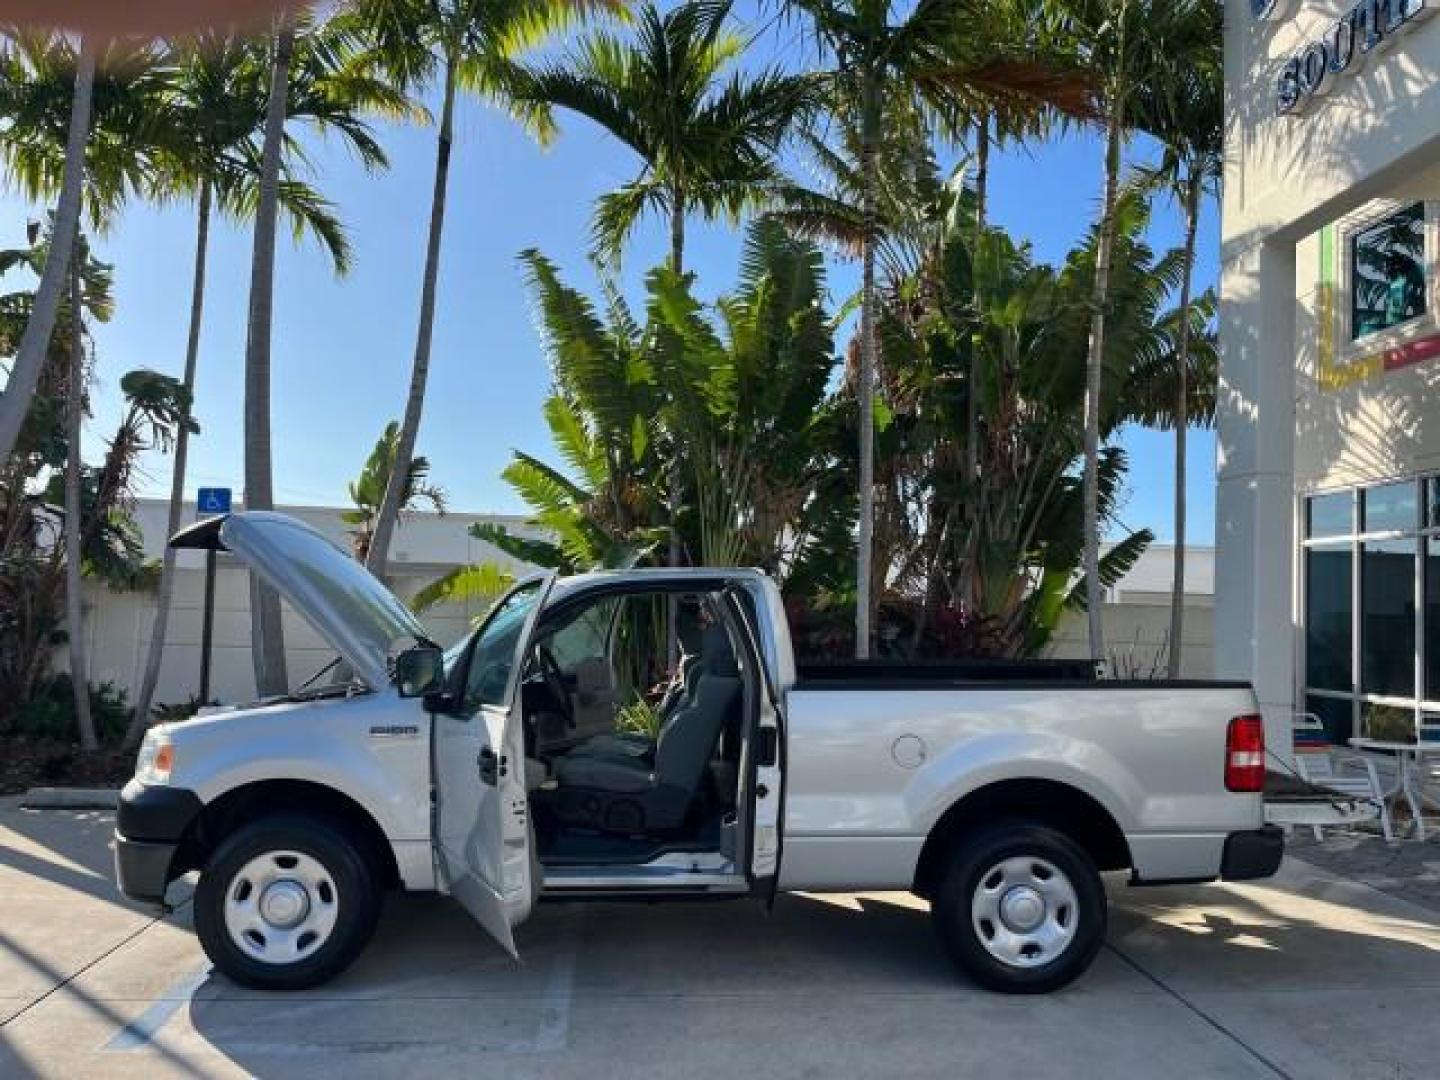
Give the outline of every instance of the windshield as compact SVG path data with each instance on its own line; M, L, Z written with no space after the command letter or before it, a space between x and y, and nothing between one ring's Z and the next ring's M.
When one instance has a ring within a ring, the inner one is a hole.
M452 672L467 648L473 645L461 698L462 707L468 711L484 705L503 705L515 662L519 636L541 593L544 580L538 579L520 586L503 599L491 612L475 635L452 647L445 656L447 674Z

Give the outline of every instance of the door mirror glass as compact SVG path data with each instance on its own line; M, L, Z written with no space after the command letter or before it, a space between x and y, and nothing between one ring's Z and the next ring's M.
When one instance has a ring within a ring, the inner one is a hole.
M443 652L437 647L429 645L417 645L399 654L395 662L395 683L402 698L422 697L444 688Z

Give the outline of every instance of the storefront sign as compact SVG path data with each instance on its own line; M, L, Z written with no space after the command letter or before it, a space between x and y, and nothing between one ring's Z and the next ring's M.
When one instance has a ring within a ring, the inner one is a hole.
M1280 115L1301 113L1316 99L1328 92L1336 78L1361 63L1368 54L1410 29L1431 12L1426 0L1360 0L1346 14L1286 62L1280 73L1276 87L1276 111ZM1275 0L1251 0L1252 12L1261 19L1272 15L1276 6Z

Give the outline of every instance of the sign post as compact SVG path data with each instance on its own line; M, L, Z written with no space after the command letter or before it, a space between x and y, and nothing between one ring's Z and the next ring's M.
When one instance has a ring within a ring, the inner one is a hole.
M214 618L214 595L216 576L216 553L213 548L205 552L205 576L202 633L202 647L199 696L201 704L208 704L210 700L210 688L213 624Z
M210 690L216 572L216 550L211 546L206 552L202 629L200 683L199 695L202 705L210 702ZM197 494L197 512L201 515L223 515L231 512L232 492L230 488L200 488Z

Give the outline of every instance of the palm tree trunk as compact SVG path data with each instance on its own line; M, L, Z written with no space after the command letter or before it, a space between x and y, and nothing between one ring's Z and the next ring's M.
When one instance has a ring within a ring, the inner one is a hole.
M67 414L67 455L64 474L66 614L69 664L77 723L81 744L85 750L97 750L98 742L90 710L88 671L83 622L81 473L82 455L81 441L85 394L84 352L80 278L81 249L77 238L71 253L69 277L71 328L69 395Z
M970 493L969 500L972 507L979 507L978 494L975 489L979 474L980 411L979 404L981 338L980 327L983 299L979 273L980 259L986 230L990 139L990 115L983 112L977 125L975 237L972 258L972 286L973 316L976 321L972 338L968 377L966 448L964 479ZM961 582L961 592L968 607L977 607L977 594L980 578L973 563L979 531L973 521L965 542L972 557L970 569Z
M670 227L671 253L671 267L677 275L683 274L686 205L683 197L677 192L672 200Z
M1184 275L1182 281L1180 300L1181 323L1177 349L1177 395L1175 420L1176 446L1174 505L1174 529L1175 533L1167 674L1172 680L1180 676L1182 657L1186 536L1186 486L1187 482L1186 453L1188 429L1188 368L1190 349L1190 313L1194 258L1202 184L1201 168L1192 165L1185 189L1186 229Z
M385 491L370 537L365 559L366 567L378 576L385 576L391 539L403 503L424 406L432 344L438 277L453 136L453 118L456 90L456 74L453 62L447 62L444 79L444 96L437 144L435 169L418 328L408 396Z
M176 552L166 544L163 551L161 576L157 592L157 605L140 692L136 699L135 710L123 744L128 748L136 745L149 724L150 710L162 661L170 609L173 599ZM213 196L211 184L206 179L201 185L198 206L195 257L192 282L192 299L182 383L188 399L186 421L193 412L193 399L204 303L209 230ZM189 426L182 422L176 435L166 540L179 530L183 513L188 453Z
M1123 116L1116 95L1112 100L1112 112L1107 125L1102 219L1097 242L1090 339L1087 357L1084 403L1083 560L1082 569L1086 577L1086 598L1089 648L1092 659L1103 660L1105 656L1102 615L1103 588L1099 572L1098 466L1100 411L1105 334L1105 321L1115 224L1115 214L1120 172Z
M869 658L871 641L873 532L875 511L873 386L875 371L875 293L876 147L879 125L879 78L872 65L862 75L860 171L862 188L862 291L860 318L860 354L857 378L857 402L859 433L859 517L857 533L855 651L856 659Z
M681 472L678 453L671 464L667 502L667 512L669 520L668 565L675 568L683 564L683 556L678 520L681 503ZM671 247L670 266L677 276L683 274L686 202L679 190L672 193L671 206L670 233ZM675 616L678 607L672 601L670 615L671 635L670 660L672 667L678 653Z
M988 114L983 114L977 124L975 237L972 259L972 294L975 319L980 317L982 297L978 271L980 250L983 243L986 224L990 127ZM965 476L967 483L973 483L978 473L978 419L979 333L973 336L969 369L969 389L967 409Z
M80 216L85 166L85 151L90 124L96 45L89 36L81 40L71 108L63 174L50 248L4 393L0 395L0 462L8 462L31 404L54 329Z
M255 222L246 355L245 392L245 509L266 510L273 509L273 487L270 418L271 333L273 310L274 266L280 162L291 63L294 45L294 28L288 17L282 17L276 36L263 143L259 197ZM284 692L287 687L283 633L278 594L252 574L250 585L253 660L257 692L261 697Z

